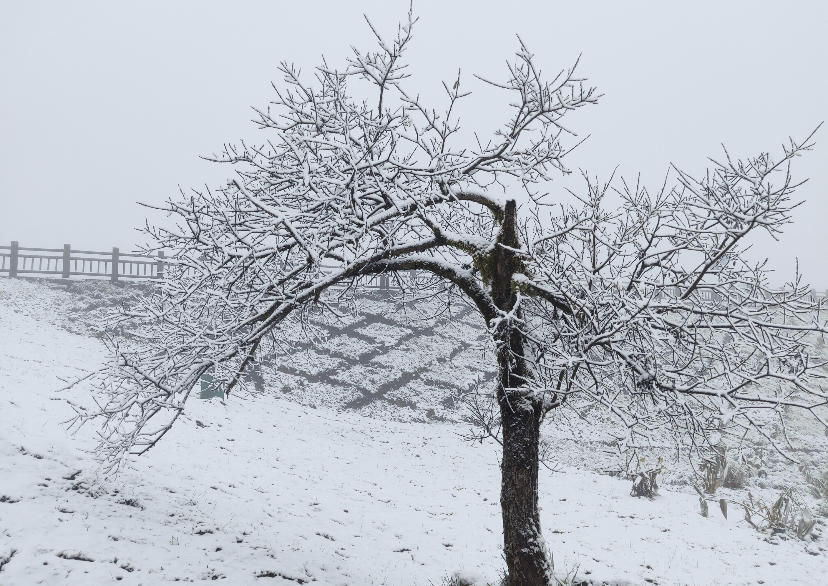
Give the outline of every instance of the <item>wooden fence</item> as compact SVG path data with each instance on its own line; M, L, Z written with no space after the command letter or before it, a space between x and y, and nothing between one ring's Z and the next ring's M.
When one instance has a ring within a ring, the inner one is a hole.
M131 253L121 253L117 247L108 252L78 250L72 249L70 244L65 244L62 249L54 249L21 247L17 241L12 241L9 247L0 245L0 276L5 274L11 278L28 275L40 275L58 277L68 279L72 277L87 278L108 277L113 283L123 279L162 279L166 262L163 250L156 257ZM378 290L385 292L398 289L397 281L388 275L373 275L360 278L359 283L361 288ZM409 270L408 279L416 279L416 273ZM336 289L346 287L348 283L338 283Z
M37 248L21 247L17 241L12 241L9 247L0 245L0 274L6 274L10 277L29 275L59 276L65 279L75 276L84 278L95 277L108 277L113 283L123 279L157 279L163 277L164 267L164 252L159 252L157 257L131 253L122 253L116 246L109 252L78 250L72 249L70 244L65 244L62 249Z

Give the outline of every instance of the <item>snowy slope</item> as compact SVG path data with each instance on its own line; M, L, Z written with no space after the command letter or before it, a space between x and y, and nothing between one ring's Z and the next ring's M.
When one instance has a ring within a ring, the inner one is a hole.
M71 377L107 359L98 340L63 329L60 313L74 302L67 293L20 281L0 280L0 561L1 585L56 584L150 584L222 580L228 584L440 584L443 577L459 569L494 582L501 571L497 452L492 445L471 445L456 437L462 426L439 422L393 421L326 404L314 408L298 404L286 393L266 394L256 399L193 400L188 416L158 448L111 480L99 479L91 449L95 430L83 429L73 436L60 424L72 413L60 399L61 378ZM699 517L695 495L667 490L653 502L629 497L629 482L568 468L556 473L542 470L542 517L546 538L561 574L577 566L579 578L613 583L704 584L819 584L828 572L826 553L795 539L770 544L733 513L728 521L715 514Z

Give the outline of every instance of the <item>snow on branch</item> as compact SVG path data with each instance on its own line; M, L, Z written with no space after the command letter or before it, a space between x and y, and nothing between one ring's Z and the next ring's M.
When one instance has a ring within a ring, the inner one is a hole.
M813 349L814 336L826 333L825 314L819 312L820 304L798 274L787 284L773 288L763 264L750 264L745 257L748 237L760 231L778 234L799 202L792 194L803 183L792 181L790 161L812 147L812 134L802 141L791 141L776 160L768 153L742 160L717 161L701 180L677 170L675 186L651 193L639 185L599 183L584 174L585 190L577 195L580 204L555 217L531 216L531 247L524 271L513 276L515 287L536 301L525 305L527 336L533 343L538 386L551 395L566 390L565 400L576 412L596 403L614 414L629 431L625 441L663 434L705 438L710 430L726 424L736 436L748 429L760 430L768 419L760 413L778 413L785 408L803 409L825 426L828 401L820 369L827 361ZM607 204L612 195L621 205ZM772 442L783 453L787 446Z
M153 447L180 415L195 383L208 371L233 390L257 354L270 353L289 342L291 328L301 327L313 337L312 309L329 309L330 288L368 276L423 270L472 301L497 344L500 358L511 353L504 399L545 413L553 409L602 409L618 419L630 436L667 433L694 441L720 425L762 429L761 410L777 413L787 406L808 410L823 423L826 394L820 385L822 359L812 350L812 335L827 331L809 291L798 275L785 287L771 288L764 265L749 264L744 254L750 237L760 231L777 237L799 203L790 167L795 158L811 148L813 135L786 145L778 159L766 154L738 161L727 152L701 179L679 170L656 192L622 179L600 183L586 174L574 205L551 209L535 197L557 173L568 172L563 159L580 142L566 115L598 101L599 93L580 76L577 63L548 79L522 39L502 81L485 80L484 88L508 93L512 101L497 133L470 146L459 141L459 111L470 95L460 77L444 84L446 103L439 108L424 102L409 86L413 78L404 59L417 21L411 13L392 38L385 38L368 22L377 47L366 52L355 48L342 69L324 63L307 76L285 62L270 105L256 110L262 143L228 145L208 159L228 166L233 176L225 186L176 194L161 208L172 220L148 228L152 248L166 250L171 263L159 288L122 318L131 337L112 342L113 362L98 378L99 410L79 410L79 422L104 418L102 444L110 462ZM515 189L525 190L530 200L517 211Z

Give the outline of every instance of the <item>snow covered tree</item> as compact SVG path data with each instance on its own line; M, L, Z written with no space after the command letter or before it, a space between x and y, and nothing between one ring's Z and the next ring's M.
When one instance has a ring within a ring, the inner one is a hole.
M510 96L500 129L487 139L460 126L457 115L468 94L460 78L443 84L445 103L440 109L424 104L414 89L404 59L416 19L410 14L391 39L384 38L371 26L377 48L366 53L355 49L341 69L323 63L308 77L286 62L279 68L284 77L268 107L257 111L263 143L228 146L213 160L229 165L233 175L224 187L178 194L162 207L175 220L149 228L157 247L171 254L164 280L143 306L130 311L143 328L140 339L114 346L116 358L99 379L105 398L98 411L79 410L80 419L104 417L102 451L111 462L151 449L175 423L198 381L209 369L232 390L258 355L277 345L285 325L313 319L309 308L327 307L331 286L370 276L387 275L408 291L419 286L407 278L409 270L433 276L445 295L461 296L477 309L495 345L498 376L493 385L502 455L501 504L509 584L525 586L547 584L552 578L538 513L539 442L542 422L553 411L570 408L586 421L600 409L618 419L631 441L663 434L700 446L715 432L754 429L776 443L763 427L763 412L785 413L787 407L809 411L818 419L828 396L818 385L807 335L824 329L815 319L808 289L797 281L772 291L761 265L751 265L743 255L749 235L763 231L777 237L797 204L789 163L810 146L810 138L783 146L779 155L736 160L727 153L700 179L676 169L656 192L622 181L599 182L584 174L584 189L558 197L546 194L555 175L569 172L563 160L579 141L564 122L569 113L597 102L600 94L571 68L547 78L522 40L501 81L477 78L482 86Z

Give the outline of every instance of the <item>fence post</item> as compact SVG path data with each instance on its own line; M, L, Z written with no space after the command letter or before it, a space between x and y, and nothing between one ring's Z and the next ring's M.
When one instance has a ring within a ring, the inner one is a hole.
M70 269L71 249L70 244L64 244L63 255L63 259L62 278L70 278Z
M158 259L160 259L156 261L156 278L163 279L164 273L164 262L165 254L163 250L158 252Z
M117 247L113 247L112 252L112 263L111 280L113 283L118 281L119 266L119 250Z
M9 276L13 278L17 276L18 267L19 249L19 241L11 241L10 259Z

